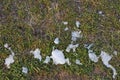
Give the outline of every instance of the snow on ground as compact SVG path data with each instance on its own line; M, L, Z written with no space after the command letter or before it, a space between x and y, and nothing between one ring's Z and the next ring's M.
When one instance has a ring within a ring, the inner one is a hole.
M76 21L76 27L79 28L80 26L80 22L78 21Z
M106 53L107 52L101 51L101 53L98 57L92 49L90 49L93 45L93 43L91 44L90 45L86 44L84 46L88 51L88 55L90 60L96 63L97 61L98 63L99 58L101 58L103 63L107 68L111 68L113 72L113 76L111 77L115 78L117 74L116 69L110 64L109 63L109 62L112 58L113 56ZM65 58L63 51L57 49L53 49L52 54L51 52L51 56L46 56L46 58L43 63L49 64L48 63L50 62L50 58L52 58L53 62L53 63L57 65L58 64L63 64L68 63L66 64L71 65L69 58ZM72 50L74 53L76 50L76 48L80 45L78 44L73 44L73 41L77 41L77 39L82 37L81 32L82 31L75 31L71 32L71 37L72 35L71 40L72 40L71 44L68 45L66 49L66 52L70 52ZM10 46L6 43L5 45L4 43L4 47L10 51L11 53L5 60L5 65L8 67L6 68L10 68L10 64L14 63L14 57L15 53L12 51L11 47L8 47ZM30 51L30 54L31 52L34 56L34 58L39 59L41 62L42 56L39 54L41 53L39 48L37 48L33 51ZM28 68L26 67L22 67L22 72L26 74L28 73ZM54 42L55 44L59 44L60 41L58 37L56 38L55 38ZM78 65L82 65L83 64L79 61L81 60L76 59L75 63ZM76 25L79 29L80 23L79 21L76 21ZM113 54L116 55L117 55L117 51L114 51ZM67 22L63 22L64 25L66 25L69 23ZM68 29L68 27L67 27L63 30L67 31ZM99 12L99 14L104 14L101 12Z
M78 65L82 65L83 64L79 61L81 60L76 59L75 63Z
M30 54L31 52L34 56L34 58L39 59L41 62L42 56L39 54L41 53L39 48L37 48L33 51L30 51Z
M94 63L98 62L99 57L96 56L98 55L94 54L96 53L92 51L94 50L88 50L89 59L94 62L96 62Z
M5 45L4 43L4 47L10 51L13 56L15 55L13 54L15 54L11 48L11 46L10 48L7 42Z
M12 55L8 55L10 56L5 59L5 66L6 64L7 68L10 68L10 64L14 63L14 58L13 57L15 56Z
M89 50L93 45L93 43L89 44L88 46L88 44L84 44L84 47Z
M67 27L63 30L66 31L70 29Z
M66 25L69 23L66 21L64 21L63 24Z
M66 61L67 64L70 65L71 65L71 61L70 63L69 58L67 58Z
M57 64L55 65L59 64L63 64L68 63L69 60L65 59L65 57L63 51L56 49L52 51L52 53L51 57L53 60L54 64Z
M102 15L104 13L102 11L98 11L98 14Z
M66 52L70 52L72 48L73 52L77 51L76 50L76 49L79 45L80 44L75 44L75 45L71 43L71 44L68 45L66 49Z
M71 34L72 38L71 39L72 41L76 41L77 39L82 37L81 32L82 31L73 31Z
M8 47L10 46L6 43L5 45L4 43L4 47L8 49L11 53L5 60L5 63L4 64L8 67L6 68L10 68L10 64L14 63L14 57L15 53L12 51L11 47Z
M96 53L92 51L94 50L90 49L93 45L93 43L91 44L87 45L89 44L84 44L84 46L88 51L88 55L90 60L96 63L97 62L98 62L99 57L95 54Z
M8 43L4 44L4 47L8 49L9 47Z
M117 56L118 52L116 51L114 51L113 54Z
M55 44L59 44L60 41L59 38L55 38L54 42Z
M48 64L50 61L50 57L48 56L46 56L46 58L44 62L44 63Z
M107 67L112 69L113 71L113 77L114 79L117 74L116 69L110 64L109 63L109 62L112 58L113 56L106 53L107 52L101 51L101 55L100 56L104 65Z
M22 72L26 74L28 73L28 68L26 67L22 67Z
M112 69L113 71L113 77L114 79L117 74L116 70L113 66L109 64L109 61L112 59L113 55L110 55L103 51L101 51L101 53L98 57L95 53L95 52L92 51L94 50L89 49L94 45L92 44L88 45L84 45L86 49L87 48L88 49L88 53L90 60L96 63L97 61L98 63L98 59L101 57L103 64L107 67ZM112 53L115 55L117 55L117 52L115 51Z

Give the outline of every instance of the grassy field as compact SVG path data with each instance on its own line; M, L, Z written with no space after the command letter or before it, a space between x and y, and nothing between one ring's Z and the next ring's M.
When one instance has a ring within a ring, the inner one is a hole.
M0 80L112 80L112 70L105 67L100 59L98 63L96 63L92 62L88 57L88 55L87 51L84 47L84 43L85 44L95 43L93 48L95 52L99 55L101 50L103 50L112 55L113 51L117 51L118 55L113 57L110 63L116 68L118 75L116 76L116 80L120 80L120 0L0 0ZM61 50L65 50L68 45L71 41L71 31L75 31L73 30L81 30L84 37L76 42L80 44L81 45L77 49L76 53L68 53L64 51L66 57L69 57L70 61L72 64L70 66L66 64L64 65L56 65L52 63L52 61L48 64L43 64L44 59L47 55L51 55L51 53L53 46ZM6 49L4 47L4 43L8 43L11 47L15 53L15 62L12 64L10 69L7 69L5 65L4 64L5 59L9 56L10 52ZM30 51L36 49L36 48L40 48L41 52L41 54L43 58L41 62L34 58L32 54L30 54ZM22 70L22 66L26 66L29 70L28 74L25 74L21 72ZM60 39L60 45L55 45L53 40L57 37L61 38ZM80 66L74 63L75 59L80 59L80 61L84 64ZM77 28L75 24L76 21L80 21L81 25L80 24L80 28ZM62 21L67 21L69 25L64 25ZM69 27L69 30L65 32L64 29L65 27ZM99 12L102 11L102 13Z

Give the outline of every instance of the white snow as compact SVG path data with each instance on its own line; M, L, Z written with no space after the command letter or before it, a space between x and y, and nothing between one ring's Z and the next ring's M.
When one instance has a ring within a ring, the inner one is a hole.
M101 11L99 11L98 14L102 15L104 13Z
M4 47L8 49L9 46L7 42L5 45L4 43Z
M51 58L53 59L53 63L57 65L58 64L65 64L66 62L66 60L64 56L63 51L56 49L52 51L52 55Z
M98 59L101 57L103 64L107 67L112 69L113 71L113 77L114 79L117 74L116 70L113 66L109 64L110 59L111 61L112 55L110 55L103 51L100 52L102 53L98 56L94 53L96 52L92 52L94 51L89 48L91 48L93 44L88 45L90 46L86 45L83 46L86 46L84 47L88 49L88 53L90 60L96 63L97 61L98 63ZM115 50L113 54L117 55L117 52Z
M30 51L30 54L31 52L34 56L34 58L39 59L41 62L42 56L39 54L41 53L39 48L35 49L34 51Z
M114 51L113 54L117 56L118 52L116 51Z
M69 62L69 58L67 58L66 61L67 64L70 65L71 65L70 60Z
M22 72L26 74L28 73L28 68L26 67L22 67Z
M4 47L8 49L11 53L11 55L10 55L5 59L5 63L4 64L8 67L6 68L10 68L10 64L14 63L14 57L15 53L12 51L11 46L10 48L7 42L5 45L4 43Z
M10 64L14 63L14 57L13 59L14 55L8 55L10 56L5 59L5 66L6 64L7 68L10 68Z
M90 60L96 63L97 62L98 62L99 57L94 53L96 52L92 52L94 51L90 49L93 45L93 43L89 44L88 46L88 44L84 44L84 46L87 50L88 48L88 55Z
M78 21L76 21L76 27L79 28L80 26L80 22Z
M11 48L10 46L8 49L8 51L9 49L11 53L14 57L15 54Z
M7 42L5 45L4 43L4 47L8 49L11 53L14 57L14 53L15 54L11 48L11 46L10 48Z
M72 41L76 41L77 39L82 37L81 32L82 31L73 31L71 34L72 38L71 39Z
M63 30L66 31L70 29L67 27Z
M84 47L89 50L93 45L93 43L89 44L88 46L88 44L84 44Z
M78 65L82 65L83 64L79 61L81 60L76 59L75 63Z
M101 51L101 55L100 55L103 63L106 67L111 68L113 71L113 77L114 79L117 74L116 70L110 63L109 65L109 61L112 59L112 55L110 55L103 51Z
M54 42L55 44L59 44L60 41L59 38L55 38Z
M69 44L67 48L66 47L66 52L70 52L70 51L72 48L73 52L75 52L77 47L80 45L78 44L73 45L75 44Z
M50 57L48 56L46 56L46 58L44 62L44 63L48 64L50 61Z
M69 23L66 21L64 21L63 24L66 25Z
M96 62L94 63L98 62L99 57L96 56L98 55L94 54L96 53L92 51L94 50L88 50L89 59L94 62Z

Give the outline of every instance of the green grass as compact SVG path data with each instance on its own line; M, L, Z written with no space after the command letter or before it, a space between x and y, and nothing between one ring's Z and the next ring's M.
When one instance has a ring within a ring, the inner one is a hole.
M111 69L106 68L102 63L101 60L97 63L95 63L91 62L88 58L87 50L84 48L84 44L87 43L94 43L94 47L93 48L97 54L100 54L100 51L103 50L111 54L112 54L114 50L118 51L118 55L112 58L113 59L109 62L117 69L118 74L116 78L116 80L120 80L120 54L119 56L120 50L120 8L119 3L120 5L120 0L98 0L100 1L92 0L60 0L56 1L52 0L1 0L0 3L0 80L42 80L40 79L47 80L45 79L54 80L58 79L63 80L80 80L78 79L85 80L90 80L88 79L97 80L112 80L112 73ZM69 53L64 52L66 57L70 57L69 58L72 63L70 66L66 65L54 65L51 60L50 64L44 64L42 63L45 58L47 55L51 55L52 47L54 46L59 49L61 50L65 50L65 49L71 41L71 31L75 31L73 30L81 30L84 37L76 42L80 44L80 46L77 50L77 55L74 54L76 53ZM8 43L11 47L15 53L15 63L11 64L11 68L7 69L4 63L5 58L11 53L8 50L4 48L4 43ZM43 57L42 62L40 62L36 59L33 58L33 55L29 54L30 50L34 50L36 48L40 48L42 57ZM22 68L22 66L24 66L28 67L29 71L29 73L25 75L21 72ZM69 31L63 31L66 26L62 24L62 21L68 21L69 24L67 26L69 27ZM82 66L79 66L73 63L77 57L83 64ZM55 45L53 42L56 37L59 37L61 41L59 45ZM81 25L79 29L75 27L75 22L76 20L80 21ZM98 11L103 11L103 12L105 16L104 17L98 14ZM100 70L100 71L96 73L95 74L95 70L98 66ZM79 5L80 9L78 7Z

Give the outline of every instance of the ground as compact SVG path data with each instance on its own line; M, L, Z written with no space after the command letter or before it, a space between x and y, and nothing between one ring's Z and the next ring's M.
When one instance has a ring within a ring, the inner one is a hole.
M111 61L110 62L116 69L118 74L116 78L116 80L120 80L120 4L120 0L0 0L0 80L112 80L112 71L104 66L101 60L97 63L92 62L88 57L88 55L87 51L84 47L84 43L85 44L95 43L93 48L95 52L99 55L101 50L103 50L112 55L113 51L117 51L118 55L113 57ZM42 63L47 55L51 55L51 53L53 46L61 50L65 50L66 46L71 42L71 31L75 31L73 30L81 30L84 37L76 42L80 44L80 45L76 52L79 55L75 55L75 53L68 53L64 52L66 57L69 57L72 63L70 66L66 64L64 65L56 65L52 63L52 61L48 64L44 64ZM15 62L12 64L10 69L7 69L4 63L5 58L11 53L8 50L4 48L4 43L8 43L11 47L15 53ZM42 62L41 62L34 58L32 54L30 54L30 50L33 50L37 48L40 48L42 57L43 57ZM29 70L28 74L25 74L21 72L21 68L22 66L26 66ZM81 66L77 65L74 63L75 59L80 59L80 61L84 64ZM61 38L60 39L60 43L59 45L55 45L53 41L57 37ZM63 24L63 21L67 21L68 23L67 27L69 27L69 30L65 32L64 29L67 26ZM81 23L80 28L77 28L75 24L76 21L78 21Z

